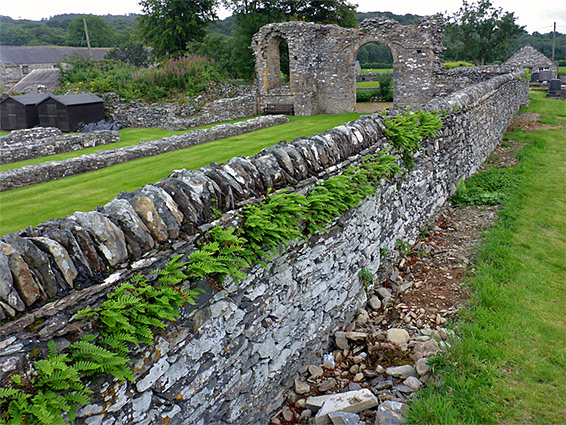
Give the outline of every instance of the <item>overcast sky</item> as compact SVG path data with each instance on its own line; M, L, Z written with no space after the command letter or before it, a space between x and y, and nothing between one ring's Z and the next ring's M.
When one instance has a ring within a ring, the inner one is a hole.
M78 13L102 15L113 14L142 13L137 0L96 0L92 1L76 0L4 0L0 9L0 15L10 16L14 19L25 19L38 20L63 13ZM509 12L514 12L519 25L525 26L528 32L537 31L543 33L552 31L553 22L557 22L557 32L566 33L566 2L562 0L544 0L540 3L526 0L492 0L492 4ZM453 13L461 7L461 2L457 0L403 0L383 2L375 0L350 0L351 3L357 3L359 11L367 12L372 11L388 11L397 14L403 14L410 13L420 15L429 15L446 12ZM221 11L219 14L222 19L229 14L225 11Z

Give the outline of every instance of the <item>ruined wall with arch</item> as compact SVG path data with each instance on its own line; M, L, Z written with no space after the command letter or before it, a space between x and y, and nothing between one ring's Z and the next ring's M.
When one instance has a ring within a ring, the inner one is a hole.
M355 68L356 55L361 47L372 42L380 42L390 47L393 58L394 80L394 106L399 107L422 105L437 94L436 81L444 72L442 57L443 21L439 15L425 18L415 25L404 26L395 21L383 18L367 19L356 29L343 28L335 25L324 25L302 22L287 22L265 25L254 37L252 46L256 59L256 79L260 108L268 104L278 104L293 105L296 115L311 115L323 113L348 113L354 110L356 101L355 90L356 77ZM279 44L283 40L287 41L289 52L289 82L281 81L280 72Z
M411 242L454 192L460 179L468 177L480 166L499 141L516 111L528 100L528 83L520 71L489 79L448 96L435 98L421 107L428 111L445 111L443 128L438 135L423 141L411 172L380 183L376 194L331 223L327 229L280 250L266 268L257 266L245 271L249 277L237 284L228 280L220 292L204 280L198 283L204 291L195 304L182 306L179 320L159 334L152 345L132 347L133 382L120 382L105 374L88 384L93 393L90 405L80 408L76 423L89 425L148 424L265 424L282 402L298 371L318 359L332 341L331 332L347 323L374 288L365 288L357 275L363 267L382 272L393 259L384 255L386 250L392 251L398 238ZM64 350L82 334L93 332L92 322L72 319L79 309L99 306L111 289L138 273L148 275L176 255L189 254L198 247L199 238L213 226L235 224L242 207L261 199L269 188L302 192L360 162L363 156L392 146L384 136L384 117L376 113L310 137L280 143L247 158L236 158L196 170L179 170L160 182L120 195L98 210L49 221L0 238L0 384L19 371L26 370L35 358L31 353L45 353L48 340L53 340L59 350ZM218 208L224 214L218 219L213 209Z

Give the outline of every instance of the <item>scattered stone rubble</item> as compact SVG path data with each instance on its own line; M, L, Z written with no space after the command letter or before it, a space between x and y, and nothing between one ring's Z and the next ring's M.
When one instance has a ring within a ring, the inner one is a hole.
M149 104L138 100L126 101L114 93L106 93L101 95L105 101L105 112L108 117L130 127L162 127L173 130L181 130L214 123L250 117L258 114L257 102L255 96L256 89L252 86L228 84L215 84L207 88L205 93L193 98L187 98L185 103L181 104L173 102L164 102Z
M334 350L324 356L320 365L311 364L304 368L294 381L294 388L287 395L287 403L270 421L276 425L298 423L363 425L395 425L404 423L404 415L415 392L431 378L431 368L427 360L449 347L455 332L445 327L467 298L467 293L460 283L463 270L467 268L473 248L479 241L479 235L495 220L497 207L468 207L464 209L447 208L431 228L431 234L423 238L401 259L383 287L377 288L365 307L358 309L355 320L346 329L334 331Z

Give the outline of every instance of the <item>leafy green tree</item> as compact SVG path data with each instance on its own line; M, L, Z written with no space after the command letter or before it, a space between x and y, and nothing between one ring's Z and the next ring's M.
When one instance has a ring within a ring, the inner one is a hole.
M117 60L135 66L144 67L150 64L150 50L144 47L142 42L132 37L118 47L111 50L105 55L105 59Z
M141 0L140 3L143 9L143 14L139 19L138 27L143 38L149 46L153 47L153 53L156 57L161 58L170 55L177 55L188 52L187 46L191 42L201 42L206 33L206 25L216 19L215 8L218 0L193 0L189 1L167 0Z
M87 46L86 38L83 20L83 16L86 21L91 47L113 47L115 44L115 39L114 30L101 17L93 15L78 16L70 22L67 31L66 42L68 46L76 46L83 47Z
M250 47L253 36L263 26L270 23L296 20L329 24L336 24L346 27L353 27L357 25L355 10L356 6L351 4L346 0L223 0L223 4L234 12L236 18L235 35L232 41L233 47L231 58L231 66L237 76L248 79L252 77L255 65L255 61Z
M253 13L258 13L271 16L274 20L271 22L276 22L292 20L297 20L329 24L336 24L346 27L353 27L357 25L356 12L355 14L356 5L349 4L348 0L223 0L223 3L236 14L240 14L247 15Z
M523 28L515 23L516 18L512 12L504 12L502 8L497 8L493 6L490 0L480 0L476 3L469 3L463 0L463 5L460 10L450 17L446 29L447 34L452 40L451 49L447 54L448 58L457 56L461 59L470 59L477 65L484 65L491 61L504 59L510 40L524 32Z

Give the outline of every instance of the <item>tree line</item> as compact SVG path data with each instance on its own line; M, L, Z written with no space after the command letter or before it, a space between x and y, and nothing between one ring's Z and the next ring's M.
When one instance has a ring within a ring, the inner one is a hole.
M139 66L148 64L150 59L146 47L151 47L153 61L188 53L203 55L213 58L232 77L250 79L253 73L254 61L250 46L253 35L265 24L295 20L354 27L365 18L384 17L396 20L405 25L414 24L422 17L414 14L398 15L386 12L357 13L355 5L346 0L222 0L195 0L187 1L165 0L139 0L143 10L142 15L105 16L85 15L92 47L116 47L109 57ZM478 65L503 61L527 42L550 58L552 49L552 34L528 33L516 23L514 14L493 6L490 0L479 0L473 4L464 0L461 9L447 19L444 44L446 48L445 59L453 61L469 61ZM0 45L50 45L87 46L83 23L83 15L66 14L39 21L15 20L0 15ZM379 44L369 44L361 48L357 57L361 64L371 63L392 64L390 48ZM555 60L566 60L566 34L556 33ZM215 12L220 2L233 13L229 18L219 21Z

